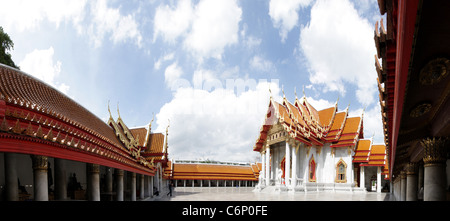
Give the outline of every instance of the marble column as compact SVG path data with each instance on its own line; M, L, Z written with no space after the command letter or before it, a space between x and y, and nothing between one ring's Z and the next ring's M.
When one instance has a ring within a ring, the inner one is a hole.
M132 172L131 173L131 188L130 192L131 196L131 201L136 201L136 173Z
M262 167L260 172L261 176L260 175L261 179L259 183L261 184L259 185L264 185L265 183L266 175L265 170L266 172L265 167L266 164L265 159L265 152L261 152L261 161Z
M423 195L424 179L424 170L423 161L421 161L418 166L418 196L418 200L423 200Z
M55 177L55 200L66 200L67 196L67 185L66 178L67 180L66 173L65 164L66 164L64 159L54 158L54 162L55 166L54 165Z
M140 183L139 187L140 199L144 199L144 176L143 174L139 174L139 185Z
M87 180L87 197L89 201L100 201L100 167L98 164L94 164L88 163L86 167L88 179Z
M265 170L266 184L267 186L270 185L270 177L271 179L270 174L270 146L268 145L266 145L265 159L266 161L265 167L266 171Z
M378 166L377 169L377 193L381 193L381 187L382 189L381 180L381 166Z
M150 177L147 175L143 175L144 177L144 187L145 185L144 192L144 197L149 197L150 195L150 186L149 181Z
M360 166L360 188L366 189L365 188L365 179L364 168L366 167Z
M291 178L292 176L292 181L291 185L293 189L296 187L297 181L297 158L296 149L294 146L292 149L292 173Z
M106 167L105 174L105 192L110 193L114 192L113 191L113 177L112 168L108 167Z
M407 165L406 172L406 183L407 181L406 190L406 201L417 201L418 184L417 175L417 164L415 163L410 163Z
M124 171L120 169L115 169L116 188L116 201L124 201Z
M442 201L446 200L446 169L447 151L446 149L449 144L449 139L446 137L434 137L432 138L426 138L421 141L422 146L424 146L424 159L423 157L424 165L424 201Z
M48 157L44 156L31 155L32 161L33 175L34 185L34 200L37 201L48 201L48 176L47 172L48 168Z
M7 201L17 201L19 200L18 191L18 177L16 167L17 169L17 154L13 153L5 153L4 156L5 178L5 196Z
M406 201L406 173L405 171L401 171L400 174L401 182L400 180L401 184L400 182L401 187L400 198L401 201Z
M289 143L287 139L286 138L285 147L285 185L288 186L290 185L290 164L291 166L290 159L290 154L291 152Z

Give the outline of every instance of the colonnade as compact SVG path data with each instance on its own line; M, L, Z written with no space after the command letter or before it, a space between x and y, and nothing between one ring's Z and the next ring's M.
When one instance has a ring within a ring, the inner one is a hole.
M33 189L35 201L49 201L48 171L49 167L48 157L35 155L30 155L32 161L33 177ZM13 153L4 153L5 173L5 200L10 201L18 201L19 197L17 168L19 165L17 161L17 154ZM131 201L137 201L136 193L139 189L139 199L147 197L153 196L153 188L155 182L157 190L161 190L161 179L156 176L155 181L153 176L150 176L128 172L130 175L130 191ZM124 201L125 190L124 179L124 170L120 169L114 169L113 175L113 168L106 167L105 178L105 188L104 192L112 197L114 191L116 201ZM68 200L66 169L65 160L54 158L54 200ZM87 200L92 201L100 201L101 196L100 187L100 165L96 164L86 163L86 178L87 182L86 195ZM115 185L112 184L114 180Z
M418 200L431 201L442 201L447 200L447 179L448 171L446 171L446 167L448 147L445 145L448 145L447 139L443 138L424 138L421 143L424 148L422 161L416 162L405 162L400 165L401 170L398 176L394 179L393 192L395 199L399 201L414 201Z
M195 180L178 180L174 180L174 186L177 187L237 187L235 186L242 187L254 187L254 182L256 181L240 180L197 180L198 182L196 186L195 184ZM187 185L187 181L189 181L192 183L188 184ZM182 185L177 184L182 181ZM204 185L204 183L205 182L208 184ZM214 182L216 183L214 185L213 181ZM227 185L227 183L229 184L231 185Z
M286 153L285 162L285 172L284 185L290 189L294 189L297 183L297 167L295 166L297 163L297 158L296 149L293 143L288 139L286 139L285 146L285 155ZM274 177L271 177L270 154L271 149L269 144L266 144L265 150L261 152L262 166L261 173L260 171L261 177L260 184L268 186L271 185L271 181L275 179ZM292 164L291 162L292 159Z

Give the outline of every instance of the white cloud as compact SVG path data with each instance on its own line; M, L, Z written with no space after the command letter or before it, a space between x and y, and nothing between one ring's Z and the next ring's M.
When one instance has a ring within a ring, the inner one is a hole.
M202 0L196 6L194 16L192 23L192 29L184 41L184 46L198 56L207 58L212 57L220 59L225 47L234 44L238 42L239 30L239 22L241 21L242 9L240 8L235 0Z
M154 21L154 26L153 43L159 35L161 35L164 41L173 43L179 37L187 32L191 25L193 16L193 7L190 0L186 0L184 1L178 1L176 8L171 7L168 5L160 5L156 10Z
M300 48L303 52L310 70L310 80L312 84L323 86L323 91L339 91L344 97L347 90L348 83L356 87L356 97L361 104L367 106L375 101L374 95L376 91L376 75L373 63L373 57L376 52L373 40L373 25L366 20L360 17L351 2L347 0L318 0L313 6L311 10L311 22L301 30L300 39Z
M44 50L38 50L36 49L26 55L23 60L19 64L21 70L39 79L56 88L62 92L66 94L70 87L66 84L57 82L56 79L61 72L61 64L60 60L55 62L53 58L54 52L53 46L48 49Z
M159 70L161 66L162 63L174 59L175 53L171 52L173 53L166 54L162 57L157 60L154 64L154 68L155 70Z
M174 62L174 63L168 66L165 70L165 80L166 86L170 88L174 86L174 84L183 74L183 70L178 66L177 62Z
M196 5L192 5L190 1L180 1L175 8L167 5L159 6L156 10L154 21L154 33L153 38L154 42L161 35L165 42L175 43L178 38L182 38L183 47L200 61L206 58L212 58L221 59L225 47L232 45L238 42L239 34L239 23L241 20L242 10L238 5L236 0L202 0Z
M377 143L384 143L384 137L382 121L381 114L381 108L379 104L375 104L372 109L366 110L365 109L363 119L364 137L367 138L374 136L373 142ZM358 109L349 112L349 116L361 116L361 113L363 113L363 109Z
M0 0L0 22L5 29L8 30L15 29L19 31L32 30L39 29L40 23L45 20L55 24L57 28L63 22L67 22L71 21L75 26L80 26L81 21L84 16L84 9L86 4L86 0L45 0L41 1L29 0L17 0L13 1L7 0Z
M273 25L274 27L279 29L279 33L281 37L283 42L286 40L288 32L292 30L297 24L298 20L298 11L300 7L305 7L310 4L311 0L271 0L269 4L269 14L272 19Z
M265 59L258 55L256 55L250 60L249 64L251 68L258 71L267 72L274 72L276 71L276 67L274 65L271 61Z
M91 13L93 17L88 29L87 32L93 41L95 47L101 46L104 37L106 33L110 33L111 35L110 39L115 43L124 42L128 40L134 41L134 42L138 47L142 47L142 36L138 26L138 24L133 15L122 15L118 9L111 8L107 6L107 2L104 0L99 0L92 3L91 6Z
M271 82L259 82L253 87L239 94L233 90L226 87L209 91L192 87L180 88L175 92L172 100L164 105L156 116L156 122L158 126L155 131L164 131L170 118L169 139L169 157L176 159L194 159L205 158L226 161L233 161L254 162L258 154L252 150L255 141L257 137L267 109L269 97L268 85L270 84L273 96L279 97L280 90L277 83Z
M311 97L306 97L307 101L317 110L321 110L335 106L335 102L331 102L323 99L319 99L317 100Z

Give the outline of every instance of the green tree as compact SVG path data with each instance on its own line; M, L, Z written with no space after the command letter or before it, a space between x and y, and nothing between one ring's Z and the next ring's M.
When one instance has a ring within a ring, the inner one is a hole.
M12 40L10 38L8 34L4 32L2 27L0 25L0 63L5 64L12 67L19 69L19 68L20 67L16 66L11 57L11 54L8 52L10 51L14 48L14 44Z

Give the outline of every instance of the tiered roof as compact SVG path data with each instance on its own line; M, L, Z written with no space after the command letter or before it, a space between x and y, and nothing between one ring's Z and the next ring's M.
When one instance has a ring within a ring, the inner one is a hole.
M362 127L363 117L348 117L348 108L340 112L337 111L337 103L332 107L317 111L307 100L305 96L300 101L297 97L293 105L284 97L282 104L274 101L271 97L265 121L260 130L259 136L253 149L255 151L260 151L266 141L268 131L271 129L271 126L279 122L289 134L293 138L309 146L315 145L322 146L326 143L332 143L331 147L343 147L354 146L357 142L359 138L363 136L362 131Z
M116 121L112 120L107 124L89 111L59 91L37 79L25 73L7 66L0 65L0 139L0 151L42 155L53 157L103 165L123 169L134 172L153 175L156 169L147 161L139 156L140 149L136 149L136 141L126 126L121 120Z
M372 139L360 139L356 147L355 154L353 157L353 162L356 163L361 163L360 166L380 166L384 167L383 172L384 175L388 174L388 167L386 155L386 146L383 144L373 144Z

